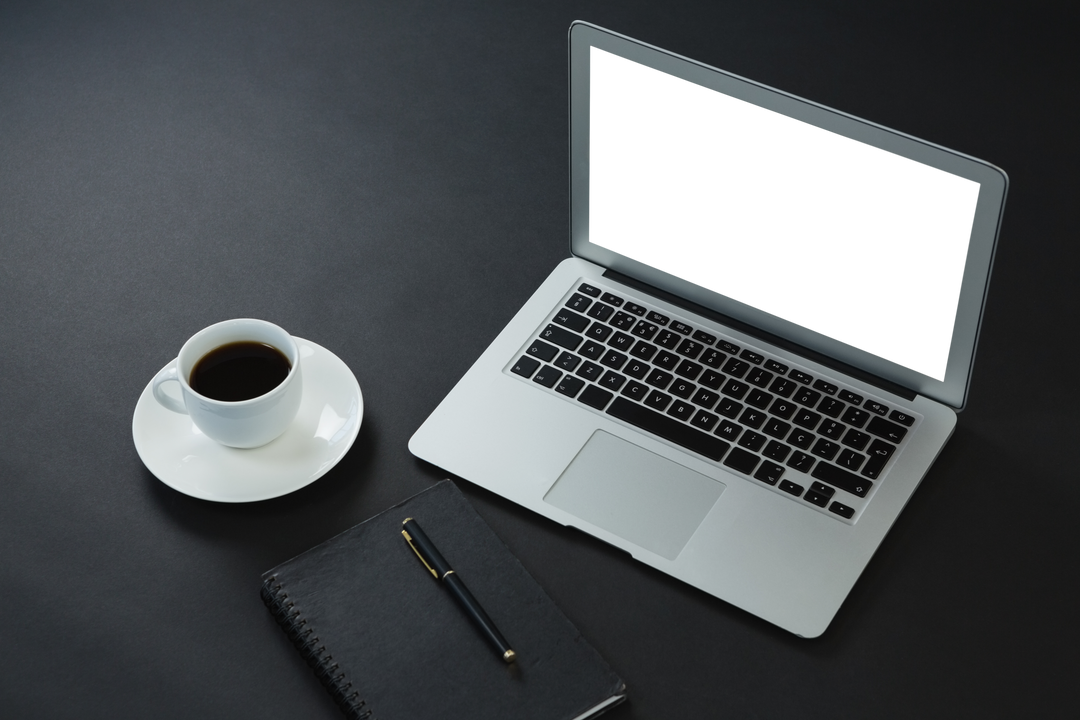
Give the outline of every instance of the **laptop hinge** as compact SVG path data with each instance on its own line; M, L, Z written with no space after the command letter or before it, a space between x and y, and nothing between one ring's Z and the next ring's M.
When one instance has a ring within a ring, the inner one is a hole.
M782 348L839 372L858 379L909 401L914 401L917 395L914 391L893 382L837 360L739 320L684 299L648 284L610 269L603 273L604 277L714 321L727 326L765 342Z

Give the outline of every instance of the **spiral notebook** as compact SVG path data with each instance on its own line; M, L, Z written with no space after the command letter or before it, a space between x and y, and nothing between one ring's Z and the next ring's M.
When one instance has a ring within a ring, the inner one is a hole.
M444 481L263 574L262 599L348 718L360 720L420 720L446 717L581 720L595 716L625 699L625 684L566 617L450 481ZM508 666L499 659L450 596L422 566L400 534L405 517L416 518L516 650L518 661Z

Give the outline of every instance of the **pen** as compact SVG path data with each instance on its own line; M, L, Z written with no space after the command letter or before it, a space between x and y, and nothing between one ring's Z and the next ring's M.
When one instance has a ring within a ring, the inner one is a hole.
M511 663L516 660L516 654L474 597L413 518L407 518L403 523L402 535L424 565L432 574L450 593L481 632L494 647L504 662Z

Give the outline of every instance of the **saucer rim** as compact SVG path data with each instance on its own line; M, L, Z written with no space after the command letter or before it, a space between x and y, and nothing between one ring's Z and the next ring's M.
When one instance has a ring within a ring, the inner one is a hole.
M207 501L234 504L264 501L284 496L306 487L322 477L337 465L352 447L363 423L365 409L362 390L354 374L347 364L331 351L312 341L296 336L292 336L298 346L308 345L316 354L324 354L324 359L332 363L336 362L344 372L341 382L349 385L358 402L357 419L348 439L337 444L340 449L334 456L320 456L312 460L324 463L315 472L298 477L295 482L287 483L272 491L225 497L207 494L204 488L194 488L174 478L168 479L161 475L170 475L157 466L157 471L147 459L149 448L140 446L138 427L141 414L145 424L146 414L153 411L146 409L140 410L145 403L153 402L153 377L145 387L138 398L132 420L132 435L137 453L144 466L159 482L187 496ZM256 454L263 448L252 448L242 452ZM226 481L217 485L228 485Z

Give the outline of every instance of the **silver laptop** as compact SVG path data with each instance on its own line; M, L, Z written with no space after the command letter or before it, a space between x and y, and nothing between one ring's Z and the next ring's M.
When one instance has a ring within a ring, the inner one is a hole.
M573 526L631 554L636 559L805 638L821 635L949 437L965 404L1007 185L1006 174L992 165L579 21L569 31L571 256L557 267L409 441L413 454L566 526Z

